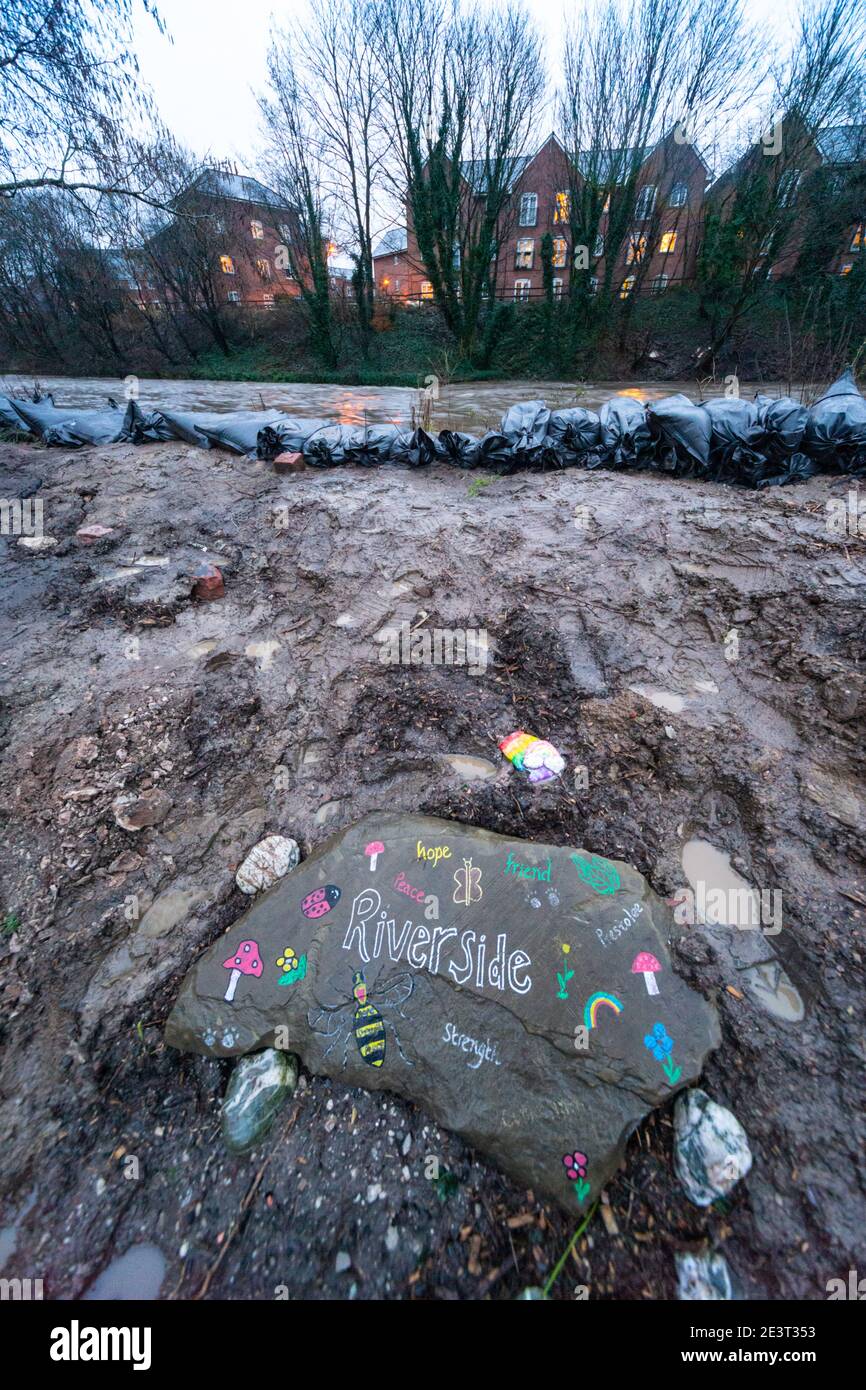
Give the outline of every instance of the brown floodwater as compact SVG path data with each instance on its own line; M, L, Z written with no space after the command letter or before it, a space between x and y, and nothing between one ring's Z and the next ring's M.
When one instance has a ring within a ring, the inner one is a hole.
M103 406L108 395L122 402L132 389L143 406L193 410L226 411L262 408L281 409L295 416L325 418L348 425L387 422L409 424L420 403L420 393L413 388L350 386L326 384L268 383L134 378L129 379L56 377L39 377L40 389L53 394L57 404L87 407ZM475 382L433 385L432 426L477 432L497 424L505 410L514 402L542 399L553 409L577 405L595 409L615 395L627 395L642 401L655 401L681 391L695 401L725 394L724 379L709 386L687 381L643 382L596 382L526 381ZM0 394L19 394L33 389L34 378L11 374L0 377ZM739 394L749 398L759 389L774 395L784 394L782 386L740 381Z

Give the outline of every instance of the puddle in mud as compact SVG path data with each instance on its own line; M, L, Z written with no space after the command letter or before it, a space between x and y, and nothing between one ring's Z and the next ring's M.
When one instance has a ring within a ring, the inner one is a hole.
M152 1301L157 1299L166 1269L165 1257L157 1247L151 1244L140 1244L133 1246L107 1266L83 1295L83 1300L137 1300Z
M693 837L682 848L682 868L695 895L695 908L698 920L713 924L745 929L753 927L761 921L760 911L761 905L758 896L748 883L731 867L729 855L702 839Z
M445 755L444 760L461 776L468 780L485 779L493 778L498 775L498 769L487 759L475 756L454 754L456 755Z
M647 685L639 684L628 687L631 692L651 702L654 706L673 714L681 714L687 702L683 696Z
M273 640L254 642L247 645L245 649L245 655L250 659L255 661L260 670L266 671L272 668L274 655L281 649L279 643Z
M802 997L778 961L772 960L752 967L742 972L740 979L748 992L769 1014L783 1021L799 1022L804 1019L806 1010Z

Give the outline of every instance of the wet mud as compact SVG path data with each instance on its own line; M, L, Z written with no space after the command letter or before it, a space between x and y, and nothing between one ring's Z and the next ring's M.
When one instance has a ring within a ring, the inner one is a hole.
M629 860L673 903L688 885L682 849L703 840L753 889L781 892L781 929L683 924L674 946L675 969L718 1004L724 1033L702 1085L745 1126L754 1156L752 1171L726 1201L702 1211L690 1205L674 1176L671 1108L660 1110L630 1139L626 1162L551 1288L551 1297L673 1298L678 1251L721 1250L743 1297L824 1299L826 1282L866 1259L864 1128L864 607L866 545L827 531L827 500L847 493L843 478L761 493L603 471L497 478L482 488L449 469L273 473L267 465L174 445L78 452L0 444L0 497L37 493L53 548L34 553L0 537L2 604L0 982L3 1275L43 1279L46 1298L133 1287L168 1298L508 1298L548 1280L574 1232L563 1213L513 1185L411 1105L307 1075L261 1146L239 1159L222 1146L218 1111L230 1064L177 1054L161 1043L164 1020L187 968L249 905L234 883L236 865L265 833L291 835L305 852L370 809L418 811ZM468 665L383 663L383 632L486 631L484 662ZM568 759L562 779L532 790L496 750L499 738L520 727L550 739ZM112 806L121 795L163 791L160 823L133 833L118 826ZM205 560L222 570L226 596L206 603L192 597L194 570ZM95 522L114 529L86 546L74 532Z

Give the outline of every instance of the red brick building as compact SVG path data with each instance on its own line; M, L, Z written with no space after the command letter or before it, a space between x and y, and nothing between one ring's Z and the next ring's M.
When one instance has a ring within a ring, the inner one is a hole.
M624 296L648 286L657 292L693 277L708 170L694 148L669 136L640 157L636 205L627 242L618 248L610 280ZM496 297L532 300L543 295L542 238L549 233L553 247L553 294L567 293L577 248L572 245L570 191L579 187L583 174L574 165L555 134L551 134L534 155L515 158L508 207L502 230L495 274ZM375 279L379 293L401 299L420 300L433 299L432 284L427 280L407 210L407 225L389 230L374 252ZM614 175L595 246L585 249L594 283L602 283L605 277L610 200L618 195ZM620 159L610 159L610 168L634 168L635 151L623 151ZM466 165L467 190L470 195L473 169Z
M206 168L175 201L176 214L207 215L200 225L195 253L212 261L214 294L217 301L271 310L279 298L294 297L300 293L298 283L290 273L284 248L292 236L297 214L279 195L257 180L224 167ZM157 243L161 238L169 249L176 220L161 229L151 241Z

